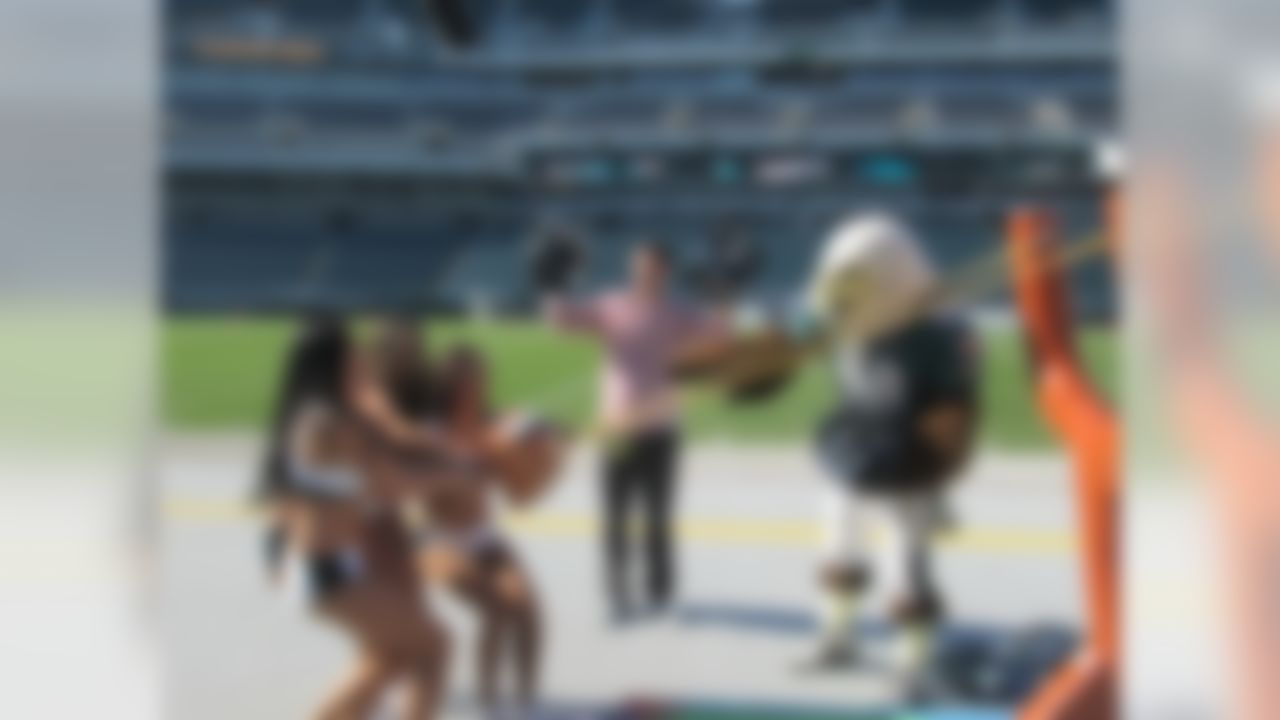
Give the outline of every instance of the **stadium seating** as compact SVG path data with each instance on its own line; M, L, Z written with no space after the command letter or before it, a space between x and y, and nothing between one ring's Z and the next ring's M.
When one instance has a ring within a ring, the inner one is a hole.
M446 268L459 243L440 226L372 226L341 233L317 223L306 224L257 221L214 221L195 229L169 228L171 240L166 257L166 296L170 307L189 311L237 309L248 310L273 310L324 305L354 308L424 306L432 301L437 274Z
M996 247L1001 210L1029 195L1062 208L1076 226L1096 223L1100 183L1088 168L1097 140L1116 131L1115 60L1106 37L1112 0L762 0L728 3L679 0L479 0L467 6L484 18L486 41L460 62L441 62L420 2L413 0L168 0L170 70L166 83L168 164L174 206L222 208L197 221L175 217L166 228L166 302L173 311L279 310L320 303L350 307L420 306L520 310L530 301L519 269L523 243L551 204L587 228L594 258L584 287L601 288L621 274L628 246L642 235L667 239L680 255L693 255L724 216L743 216L769 261L754 291L757 300L780 307L792 301L826 227L854 207L885 207L913 219L944 266L953 267ZM219 38L309 38L320 51L306 63L276 64L255 55L232 62L190 51L209 31ZM1077 273L1077 303L1103 316L1112 306L1105 274ZM336 204L359 219L342 227L322 221ZM992 32L1009 32L997 56L972 63L992 46ZM456 223L462 205L479 221Z

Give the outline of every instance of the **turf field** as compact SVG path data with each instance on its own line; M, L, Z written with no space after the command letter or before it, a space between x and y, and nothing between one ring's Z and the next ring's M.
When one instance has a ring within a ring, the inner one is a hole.
M262 424L274 397L281 356L290 336L290 324L282 320L251 318L199 318L169 319L163 332L164 414L168 426L184 430L217 430L250 428ZM430 326L431 342L437 349L464 340L482 348L490 358L499 402L531 405L577 426L590 416L594 394L595 349L588 343L532 323L437 321ZM767 404L748 407L731 406L714 394L692 389L686 398L687 422L695 437L769 441L808 441L815 422L833 402L832 380L824 363L814 362L778 397ZM988 330L984 344L984 437L989 445L1008 450L1038 450L1053 444L1031 403L1020 338L1014 330ZM1082 346L1089 363L1107 391L1113 389L1117 373L1114 337L1107 329L1085 331Z

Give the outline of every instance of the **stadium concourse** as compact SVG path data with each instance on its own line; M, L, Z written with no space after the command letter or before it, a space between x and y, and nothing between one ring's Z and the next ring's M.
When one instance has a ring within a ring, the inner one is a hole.
M822 481L805 445L696 446L685 463L680 530L684 547L678 608L670 617L618 627L609 625L600 597L600 560L594 526L598 501L592 475L593 450L580 447L554 492L528 512L504 518L533 569L552 631L546 666L546 719L594 718L841 718L849 720L973 720L1008 717L1008 707L940 705L904 707L885 665L880 607L873 602L861 629L866 655L855 670L817 675L799 668L812 645L816 620L812 601L817 533L814 487ZM292 609L268 587L259 561L261 526L246 500L259 449L256 437L233 433L174 434L164 440L160 473L165 543L163 571L171 689L167 714L189 720L303 717L314 701L315 689L341 672L345 659L343 637ZM1030 627L1077 627L1081 618L1067 461L1059 455L985 455L969 473L956 498L956 525L942 540L941 573L953 612L946 633L952 639L999 639ZM467 702L473 687L465 639L450 682L447 717L475 717ZM448 597L434 597L460 640L471 631L470 617ZM235 616L235 624L213 620Z

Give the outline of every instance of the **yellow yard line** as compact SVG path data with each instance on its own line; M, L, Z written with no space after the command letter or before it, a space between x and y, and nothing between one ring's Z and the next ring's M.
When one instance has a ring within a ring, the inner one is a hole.
M820 541L820 530L816 522L801 520L757 520L695 517L681 521L678 526L681 538L693 541L721 544L742 544L813 547ZM1074 540L1071 533L1061 530L1040 530L1028 528L964 526L939 538L941 545L949 549L1002 554L1067 554L1074 549ZM576 538L594 536L597 531L597 520L588 514L559 512L532 512L510 515L502 524L519 536L551 538ZM248 503L190 499L175 499L166 502L164 507L166 519L185 523L212 524L250 521L258 512Z

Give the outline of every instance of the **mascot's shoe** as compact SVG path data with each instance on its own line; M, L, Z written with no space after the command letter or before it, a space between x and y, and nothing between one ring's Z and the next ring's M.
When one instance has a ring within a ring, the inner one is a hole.
M891 656L890 661L895 674L902 678L909 685L924 675L931 666L939 628L932 624L922 623L914 623L897 628L890 651Z
M800 663L797 669L802 673L811 674L842 671L851 669L857 666L862 658L857 643L851 640L835 640L829 639L822 642L812 656L805 659Z
M927 592L921 595L900 597L893 605L891 611L896 627L891 649L891 666L909 690L926 678L933 662L942 619L945 615L945 605L936 593Z

